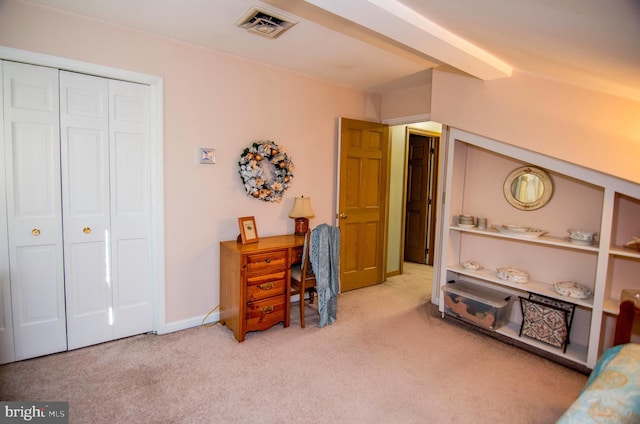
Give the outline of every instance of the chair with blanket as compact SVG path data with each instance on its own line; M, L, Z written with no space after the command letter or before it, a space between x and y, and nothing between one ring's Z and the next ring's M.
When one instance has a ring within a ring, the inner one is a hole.
M318 309L320 317L319 326L322 327L335 321L337 313L337 297L340 291L340 232L338 228L325 224L321 224L306 234L303 250L303 258L300 265L291 268L291 295L300 294L300 319L301 327L305 328L305 294L309 292L309 303L313 304L315 291L318 298Z

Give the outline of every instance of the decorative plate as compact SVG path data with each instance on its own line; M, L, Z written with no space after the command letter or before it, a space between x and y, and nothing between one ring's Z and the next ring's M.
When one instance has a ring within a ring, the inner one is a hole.
M498 231L503 234L531 238L536 238L541 236L547 233L548 231L534 228L517 226L511 225L495 225L494 228Z
M557 293L568 297L581 299L585 299L590 297L592 292L590 288L580 284L573 281L554 282L554 289Z
M503 280L522 284L523 283L527 283L530 279L530 275L526 272L518 269L514 267L501 267L497 269L497 277Z
M458 223L457 225L458 227L467 229L474 228L475 226L475 224L462 224Z

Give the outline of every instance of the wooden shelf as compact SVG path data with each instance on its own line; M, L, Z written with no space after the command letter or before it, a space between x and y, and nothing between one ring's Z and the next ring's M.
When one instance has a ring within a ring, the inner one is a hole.
M584 245L571 242L566 238L545 235L538 237L525 237L514 235L505 234L493 229L462 228L455 225L449 226L450 230L473 234L507 239L530 243L534 243L586 251L597 252L599 251L599 247L597 243L590 245ZM637 257L640 257L640 251Z
M520 327L520 323L510 322L504 326L499 328L497 332L518 340L523 343L530 345L536 348L550 353L555 355L560 356L582 365L587 365L587 347L585 346L574 343L569 343L565 352L558 348L542 342L526 337L519 337Z
M640 251L622 246L612 246L609 250L610 254L617 256L638 259L640 259Z
M589 309L593 309L593 298L583 299L571 298L557 294L551 284L539 281L531 280L526 283L516 283L503 280L497 277L494 271L483 269L476 271L471 271L466 269L460 265L447 266L447 270L465 276L490 282L494 284L520 291L534 293L584 307Z
M603 305L603 312L611 315L616 316L620 313L619 312L620 299L616 299L608 298L604 300Z
M532 350L578 363L592 368L612 338L607 320L618 315L620 291L625 288L640 288L636 276L640 271L640 251L620 245L640 231L637 217L640 212L640 185L482 137L452 128L447 135L447 178L444 188L448 201L443 204L444 228L441 260L434 275L434 284L442 286L452 279L468 281L473 284L493 287L515 295L532 293L575 304L582 312L574 316L571 341L566 353L544 343L519 336L520 322L511 322L497 331L503 339L512 339L516 343L531 346ZM522 164L538 166L550 173L556 190L550 204L538 210L514 211L504 199L501 191L505 176ZM526 222L534 227L550 231L539 238L499 232L495 227L485 229L460 227L455 224L460 214L485 216L494 222ZM538 269L538 279L521 284L498 279L494 265L502 262L518 263L526 269ZM587 283L594 295L587 299L568 298L555 292L553 283L572 278ZM565 229L577 226L597 230L599 240L590 245L571 242ZM493 266L473 272L460 264L471 257ZM522 317L515 310L509 319L517 321ZM445 302L442 293L439 301Z

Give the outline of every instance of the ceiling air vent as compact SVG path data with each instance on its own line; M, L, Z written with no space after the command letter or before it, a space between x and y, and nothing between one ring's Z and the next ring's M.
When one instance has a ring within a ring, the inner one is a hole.
M247 31L259 34L269 38L276 38L298 22L282 15L269 10L263 7L259 7L254 5L242 16L236 21L236 25L246 29Z

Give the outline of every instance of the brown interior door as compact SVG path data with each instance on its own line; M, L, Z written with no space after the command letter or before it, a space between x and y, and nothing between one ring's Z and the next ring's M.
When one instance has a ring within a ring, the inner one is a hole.
M430 170L430 145L428 137L416 134L409 134L407 165L407 182L405 212L405 234L404 261L426 264L427 248L427 220L429 193L428 189Z
M341 290L346 291L378 284L384 281L384 267L387 203L389 140L389 131L387 125L376 123L341 118L340 127L340 176L339 185L338 222L341 232Z
M435 225L437 174L436 170L438 158L439 137L413 133L409 133L409 137L407 149L407 172L405 214L404 261L433 265L435 238Z

